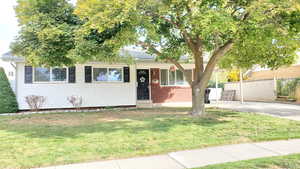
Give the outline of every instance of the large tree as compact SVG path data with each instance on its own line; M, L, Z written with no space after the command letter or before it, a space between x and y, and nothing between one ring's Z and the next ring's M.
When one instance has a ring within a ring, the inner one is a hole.
M127 24L131 25L129 29L117 35L133 39L132 44L142 45L149 53L156 55L158 59L170 62L177 66L177 68L186 74L186 71L180 62L181 55L187 55L191 57L195 65L195 74L194 79L186 78L192 89L192 97L193 102L192 113L198 115L204 113L204 97L205 89L218 62L223 58L222 65L229 66L236 65L240 67L250 67L255 64L259 64L273 68L282 65L292 63L295 57L295 51L299 45L299 2L292 0L121 0L78 0L77 8L74 12L81 18L87 21L80 30L87 30L91 28L101 31L112 28L119 24ZM204 60L205 52L210 54L208 63L205 65ZM117 44L120 42L113 42Z
M73 31L56 31L62 26L56 23L40 27L34 30L34 37L38 39L34 45L43 46L53 42L60 43L68 39L73 45L67 48L61 45L55 46L60 53L49 53L47 48L38 49L29 42L33 41L26 36L27 29L31 30L32 23L39 25L43 22L27 11L49 16L51 21L52 11L37 11L25 7L27 3L44 1L34 0L20 0L17 8L18 16L23 27L21 35L15 44L16 53L23 50L22 55L33 62L37 60L42 64L39 54L47 53L43 57L49 59L54 64L64 64L89 60L110 61L119 59L119 49L129 45L139 45L152 54L157 56L157 59L172 63L183 72L192 89L193 103L192 114L197 115L204 113L204 91L218 62L225 67L235 66L242 67L250 67L256 64L273 68L292 63L295 58L295 51L299 46L299 31L300 27L299 2L295 0L78 0L75 13L81 20L79 22L72 12L69 16L76 19L76 26L64 19L62 24ZM180 59L183 54L189 56L195 65L194 80L187 76L187 72L181 64ZM204 59L205 53L209 53L209 62L205 64ZM65 5L65 0L47 0L47 2L60 2ZM60 32L70 33L70 37L66 36L60 36ZM53 54L66 59L66 60L51 56ZM48 27L55 29L46 32ZM64 12L55 14L65 16ZM67 37L61 39L56 37ZM57 32L54 36L52 32ZM52 36L44 36L48 34Z

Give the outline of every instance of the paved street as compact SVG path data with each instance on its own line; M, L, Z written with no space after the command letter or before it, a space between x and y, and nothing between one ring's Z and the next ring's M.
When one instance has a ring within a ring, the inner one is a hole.
M154 156L145 157L141 157L126 159L97 162L77 164L68 165L44 168L42 169L183 169L192 168L221 163L252 159L264 157L287 155L289 154L300 153L300 139L296 139L294 140L287 140L267 142L241 144L212 147L201 149L175 152L167 154Z
M242 104L239 102L227 102L221 101L223 102L218 102L218 104L214 103L210 105L207 106L212 107L217 106L215 107L230 109L245 112L250 112L263 113L272 115L280 117L295 120L299 120L300 122L300 104L298 105L289 104L277 103L254 102L244 102L246 103Z

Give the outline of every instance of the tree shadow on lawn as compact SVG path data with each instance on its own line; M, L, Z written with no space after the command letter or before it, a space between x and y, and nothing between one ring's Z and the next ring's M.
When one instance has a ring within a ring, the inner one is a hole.
M237 118L240 116L239 113L228 111L218 112L220 111L210 111L208 116L202 117L193 117L189 115L183 114L156 114L150 115L138 116L124 115L118 116L118 120L112 121L102 121L94 123L92 121L91 123L87 122L74 125L58 124L29 124L25 122L21 123L9 124L9 123L0 125L0 129L21 134L27 137L36 138L77 138L84 137L83 134L90 134L94 133L109 134L116 132L124 132L130 134L137 134L141 132L167 132L174 127L183 126L183 127L190 126L204 127L209 128L218 125L230 122L229 118ZM52 116L49 114L50 118ZM73 114L76 116L77 114ZM110 114L113 115L114 113Z

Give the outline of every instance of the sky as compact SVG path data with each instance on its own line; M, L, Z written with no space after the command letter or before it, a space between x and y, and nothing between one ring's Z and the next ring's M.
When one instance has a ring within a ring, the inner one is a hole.
M18 34L19 29L20 30L18 26L18 21L16 17L15 18L14 5L15 7L17 3L15 2L18 0L0 0L0 55L1 55L9 51L9 46L10 44L15 38ZM76 0L70 0L74 5L76 2Z
M2 55L4 53L9 51L9 45L14 39L18 32L19 31L17 17L16 19L14 11L14 7L16 4L16 0L1 0L0 3L0 55Z

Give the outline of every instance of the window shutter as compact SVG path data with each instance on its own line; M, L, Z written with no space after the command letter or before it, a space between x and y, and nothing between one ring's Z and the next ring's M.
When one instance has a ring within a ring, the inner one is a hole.
M92 66L85 66L85 82L87 83L91 83L92 81Z
M125 83L129 83L130 81L130 68L128 67L124 67L123 70L124 77L124 81Z
M69 83L76 83L76 67L75 66L73 67L69 67L68 70L69 79Z
M25 84L29 84L33 82L33 70L32 66L25 66L25 71L24 78Z

